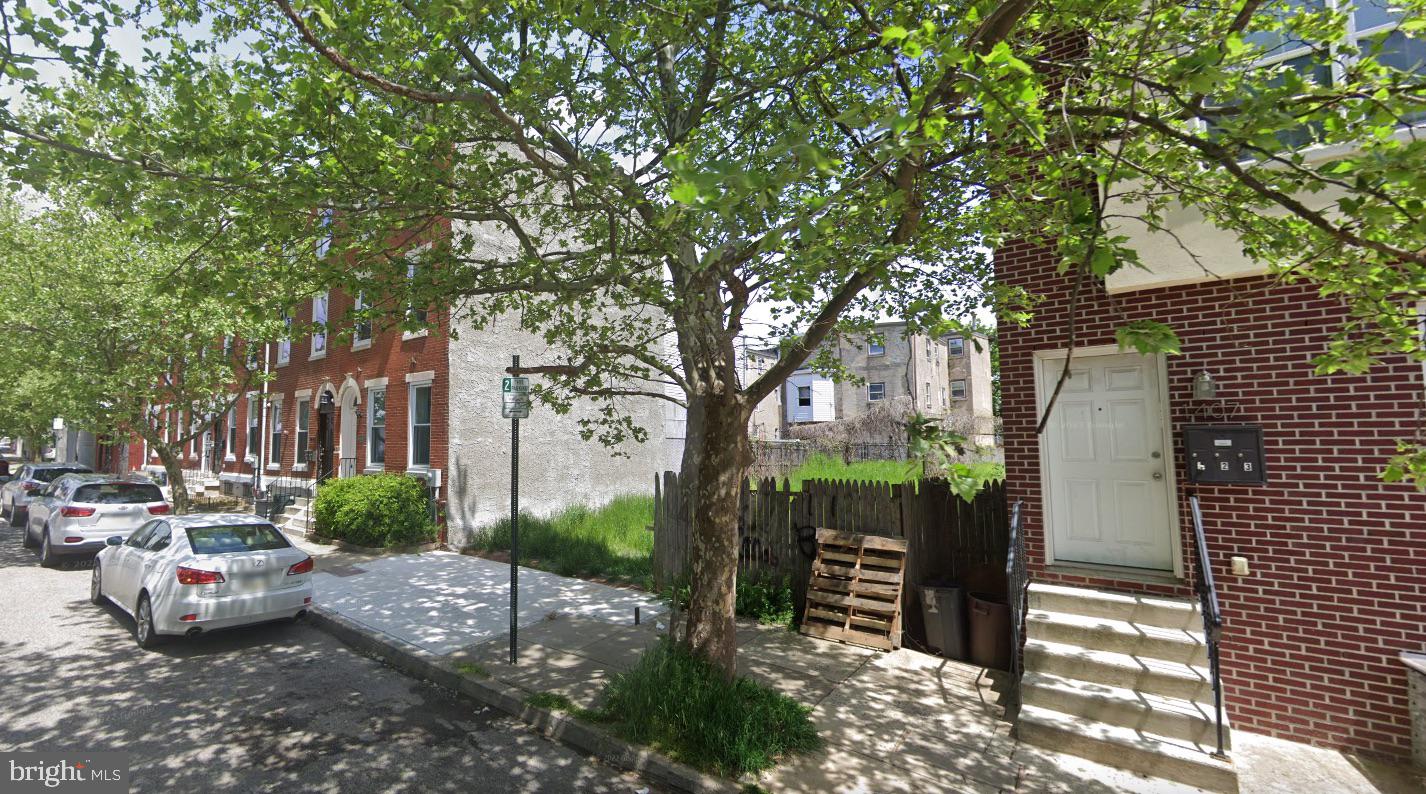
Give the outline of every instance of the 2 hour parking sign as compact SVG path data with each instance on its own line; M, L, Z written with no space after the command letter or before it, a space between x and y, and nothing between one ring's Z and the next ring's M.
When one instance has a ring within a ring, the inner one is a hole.
M530 410L529 381L528 377L504 377L502 384L502 418L528 418Z

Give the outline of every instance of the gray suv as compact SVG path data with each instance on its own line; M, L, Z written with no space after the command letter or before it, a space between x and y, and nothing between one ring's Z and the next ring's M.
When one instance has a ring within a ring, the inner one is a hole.
M41 566L51 567L58 562L58 557L95 553L104 547L108 538L115 536L125 538L155 516L171 514L171 509L156 485L99 474L69 474L56 479L30 500L24 545L31 548L39 547Z
M0 517L6 520L11 527L23 526L28 516L28 505L31 498L56 479L66 474L81 473L93 473L91 468L76 463L28 463L21 466L14 478L0 487Z

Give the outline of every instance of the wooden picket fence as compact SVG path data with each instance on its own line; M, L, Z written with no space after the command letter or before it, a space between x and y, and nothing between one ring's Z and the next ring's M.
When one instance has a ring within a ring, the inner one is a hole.
M800 491L793 491L787 481L768 478L743 485L739 508L739 576L743 578L789 577L800 615L803 608L816 550L816 531L821 528L906 539L908 547L902 613L907 619L904 631L913 642L925 643L917 585L936 579L955 581L969 589L1003 596L1006 588L1004 569L1010 538L1004 484L990 484L969 504L952 491L944 480L927 480L904 484L828 481L803 481ZM691 540L678 473L669 471L655 478L654 547L654 583L660 589L671 586L687 574Z

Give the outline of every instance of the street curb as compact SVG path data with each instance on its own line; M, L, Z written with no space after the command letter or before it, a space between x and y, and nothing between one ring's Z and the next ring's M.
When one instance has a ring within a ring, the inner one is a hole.
M323 607L313 604L308 613L310 623L360 652L377 658L406 674L458 692L481 703L498 709L525 722L542 735L622 770L635 772L649 780L679 792L740 792L740 787L734 782L703 773L646 748L631 744L598 727L578 720L565 714L529 705L526 691L494 679L477 679L457 672L441 657L397 637L367 626Z

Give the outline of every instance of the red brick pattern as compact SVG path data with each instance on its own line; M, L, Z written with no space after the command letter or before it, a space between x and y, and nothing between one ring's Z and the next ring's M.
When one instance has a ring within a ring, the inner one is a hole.
M1264 425L1268 486L1199 486L1207 535L1226 622L1222 657L1228 708L1234 725L1295 740L1398 756L1410 753L1405 677L1397 652L1426 647L1426 494L1377 478L1398 439L1413 438L1423 418L1426 395L1422 366L1400 357L1387 360L1365 376L1314 376L1312 364L1344 317L1343 307L1305 285L1280 285L1265 277L1139 291L1108 298L1098 286L1081 298L1076 346L1113 344L1115 326L1135 319L1155 319L1172 325L1182 341L1183 355L1168 357L1168 377L1177 471L1185 473L1179 427L1204 418L1190 397L1192 379L1201 369L1213 373L1220 397L1238 408L1229 421ZM1066 347L1069 281L1055 274L1055 252L1021 241L996 252L999 278L1045 297L1029 327L1000 330L1001 374L1009 498L1023 498L1032 577L1043 581L1190 596L1188 583L1160 586L1046 570L1040 492L1033 352ZM1180 524L1186 562L1193 560L1186 482L1180 482ZM1231 556L1248 557L1252 575L1235 578L1228 569Z

